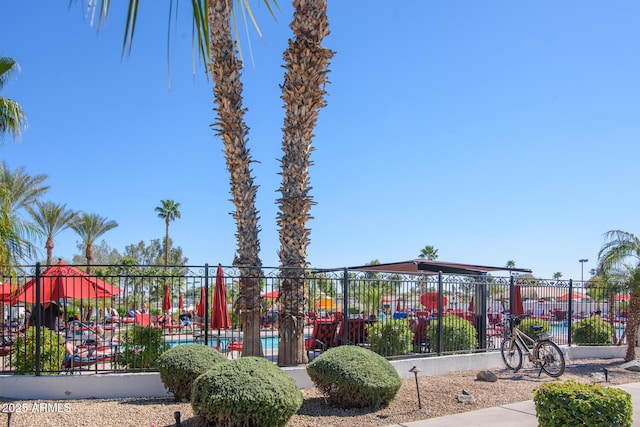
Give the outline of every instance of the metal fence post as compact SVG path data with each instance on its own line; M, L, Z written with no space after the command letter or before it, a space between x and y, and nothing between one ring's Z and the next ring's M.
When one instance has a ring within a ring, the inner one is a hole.
M572 279L569 279L569 294L568 311L567 315L568 323L568 327L567 331L568 335L567 342L570 347L572 344L572 329L573 307L573 283Z
M344 271L343 276L343 306L342 321L345 322L345 326L343 329L343 335L342 337L343 343L348 343L349 336L348 334L349 332L348 328L349 324L348 315L349 293L349 286L348 269L346 266L343 271Z
M204 329L205 341L204 339L205 346L208 346L208 315L209 307L208 300L209 302L208 291L208 283L209 279L208 270L209 266L206 262L204 270L205 274L204 281L205 292L204 311Z
M438 352L440 355L443 351L443 326L442 322L443 316L443 306L442 302L443 292L443 284L442 277L443 273L440 271L438 274L438 299L437 303L438 309Z
M41 290L40 286L41 264L40 262L36 262L36 273L35 281L36 285L35 294L36 304L33 310L32 316L36 313L36 332L35 355L36 362L35 373L36 377L41 375L41 367L40 369L41 361L41 333L43 312L41 304Z

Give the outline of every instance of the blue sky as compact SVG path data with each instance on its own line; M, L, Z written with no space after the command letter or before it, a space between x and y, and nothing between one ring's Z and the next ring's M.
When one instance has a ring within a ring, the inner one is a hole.
M509 260L545 279L560 271L564 278L581 278L579 258L588 258L584 272L594 267L607 230L618 229L638 233L640 123L640 3L629 1L407 1L392 9L381 2L329 1L330 30L325 45L336 52L331 64L328 106L319 113L311 173L314 201L308 262L316 268L361 265L374 259L387 263L415 258L426 244L436 246L442 261L502 266ZM65 0L4 1L0 9L0 54L17 59L22 69L1 94L22 103L30 124L19 144L6 140L0 157L12 168L24 166L29 174L47 174L51 189L46 199L117 221L120 226L103 236L110 246L121 251L128 244L164 237L164 223L153 210L164 198L180 202L182 218L171 224L170 235L193 264L232 264L236 244L228 177L220 143L208 125L214 122L212 88L199 65L193 70L188 2L181 2L181 20L171 36L171 90L167 83L167 1L154 9L143 1L131 56L120 58L125 11L114 7L108 23L98 34L77 3L69 9ZM243 78L250 148L255 158L254 173L259 189L261 256L264 266L277 266L279 245L276 222L283 115L279 86L283 82L282 53L286 47L292 13L291 3L281 0L277 23L259 2L253 2L264 38L242 39L246 65ZM58 237L54 254L69 259L76 253L76 235L68 229Z

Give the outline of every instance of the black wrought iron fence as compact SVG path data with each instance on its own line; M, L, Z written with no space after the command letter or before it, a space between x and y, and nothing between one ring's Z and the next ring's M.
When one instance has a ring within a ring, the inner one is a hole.
M239 357L245 348L239 301L242 277L237 267L201 266L174 267L121 265L115 266L91 266L91 274L84 273L88 267L59 265L48 268L26 267L3 288L9 292L4 295L1 364L3 373L52 374L57 373L143 371L156 370L156 356L172 346L191 343L213 346L230 357ZM395 272L315 269L302 272L304 287L297 312L304 325L304 351L310 358L337 345L361 345L389 358L428 357L461 352L491 351L499 347L505 332L505 313L527 314L532 322L543 324L561 345L623 343L629 295L622 283L588 283L515 277L495 277L488 275L403 274ZM280 337L296 331L283 329L293 322L281 322L285 299L281 268L262 268L258 280L261 288L259 337L264 356L277 363L287 360L282 354L301 350L283 346ZM220 312L228 312L228 320L220 320ZM225 290L221 300L220 287Z

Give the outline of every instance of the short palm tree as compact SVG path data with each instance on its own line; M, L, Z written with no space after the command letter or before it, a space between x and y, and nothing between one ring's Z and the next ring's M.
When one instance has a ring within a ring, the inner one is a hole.
M85 255L87 263L87 273L91 273L91 267L93 256L93 245L97 239L108 231L118 226L117 222L108 219L96 214L88 214L83 212L78 214L70 224L70 228L72 229L81 237L83 245L85 248Z
M45 202L36 201L33 207L29 207L28 210L38 229L40 234L45 237L45 246L47 257L47 266L52 265L52 255L54 247L54 238L62 231L70 227L71 223L76 218L76 213L70 209L66 209L66 204L57 204L49 201Z
M17 141L20 137L21 131L26 125L26 117L20 105L15 101L4 97L0 97L0 141L2 141L5 134L9 134ZM19 70L19 66L15 60L9 57L0 57L0 91L2 91L4 85L13 74Z
M623 271L627 272L626 277L629 285L630 293L628 316L628 320L626 332L627 338L627 351L625 357L625 361L631 361L636 359L635 350L637 333L640 326L640 239L631 233L620 230L613 230L605 233L606 242L599 251L598 256L599 259L598 270L608 275L616 275Z
M308 297L306 292L304 276L307 265L307 249L309 242L309 231L306 227L312 202L309 183L309 171L313 134L317 121L319 109L325 106L324 99L329 60L334 53L320 44L329 33L326 0L315 0L305 1L293 0L295 11L291 26L294 36L284 54L286 71L282 91L286 114L284 119L282 171L281 197L278 201L280 209L277 220L281 245L279 255L283 278L281 288L285 297L282 301L279 326L281 339L278 360L279 365L294 365L308 362L304 346L304 312Z
M181 214L179 208L180 204L172 200L161 200L161 206L157 206L154 210L158 213L158 217L159 217L165 220L165 226L166 230L165 237L165 271L168 267L169 253L169 226L170 222L180 218Z

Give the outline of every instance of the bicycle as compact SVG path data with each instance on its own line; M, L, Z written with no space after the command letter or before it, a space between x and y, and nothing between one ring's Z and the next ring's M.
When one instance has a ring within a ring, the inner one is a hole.
M518 328L522 320L531 315L524 315L518 316L508 315L509 326L505 329L506 336L501 345L501 353L503 360L507 367L515 372L521 369L523 362L523 354L527 355L530 362L540 369L538 376L540 376L543 371L551 377L557 378L563 374L565 370L565 359L563 353L560 349L552 340L552 334L549 332L542 332L543 327L539 325L533 325L532 330L536 335L535 339L530 337Z

